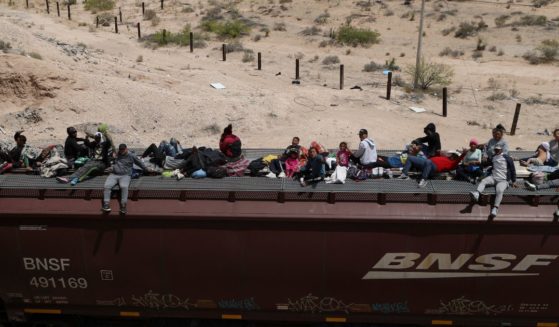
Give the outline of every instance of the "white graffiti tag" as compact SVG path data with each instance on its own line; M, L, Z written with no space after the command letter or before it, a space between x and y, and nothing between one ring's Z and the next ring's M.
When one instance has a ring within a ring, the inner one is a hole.
M344 312L349 313L349 309L353 304L346 304L342 301L331 297L326 297L320 298L309 293L308 295L293 301L290 299L288 299L288 307L290 311L301 312L313 312L311 313L320 312Z
M170 308L183 308L187 310L194 304L189 303L189 299L182 299L176 295L170 294L163 294L155 293L150 290L150 291L141 296L137 297L134 295L131 296L132 306L138 306L158 310Z
M451 314L468 315L475 314L496 315L505 312L514 310L512 305L490 305L480 300L472 300L465 298L463 295L462 297L450 300L451 301L445 302L441 301L439 311L442 313Z

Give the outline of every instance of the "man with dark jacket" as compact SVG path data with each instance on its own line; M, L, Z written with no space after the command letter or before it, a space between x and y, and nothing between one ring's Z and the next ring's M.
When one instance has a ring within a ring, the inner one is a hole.
M78 183L83 181L94 174L102 173L109 165L109 153L110 143L106 141L102 141L102 134L98 131L94 137L94 141L88 142L87 146L89 151L89 156L90 160L68 177L56 177L57 181L63 183L70 183L73 187Z
M126 214L126 207L128 195L128 190L131 179L132 170L134 164L138 165L143 171L150 171L137 156L129 152L126 144L120 144L119 146L117 155L114 163L112 167L112 172L108 177L104 185L104 197L102 211L107 212L111 211L110 205L109 205L112 188L118 184L120 188L121 193L120 214Z
M310 183L316 183L320 181L324 180L325 172L325 161L322 155L318 154L317 148L310 148L308 154L309 152L309 157L307 162L305 166L300 169L301 174L300 181L301 186L306 186Z
M84 157L88 155L88 149L89 139L77 138L77 132L76 128L72 127L67 127L67 133L68 135L65 142L64 149L64 155L68 162L69 166L73 166L75 160L80 157ZM78 143L80 142L85 142L82 144Z
M514 183L516 182L516 172L513 160L507 155L503 154L503 149L501 145L496 145L494 148L494 154L492 160L492 166L490 169L491 175L483 179L478 186L476 191L470 192L472 199L477 203L480 195L484 190L486 186L495 186L496 192L495 202L491 211L490 217L493 218L497 216L500 204L502 200L504 192L508 187L509 183L514 187L515 187Z
M431 157L436 156L440 154L441 146L440 136L436 131L436 127L434 123L429 123L424 129L425 137L418 138L418 141L422 143L426 143L422 149L427 157Z

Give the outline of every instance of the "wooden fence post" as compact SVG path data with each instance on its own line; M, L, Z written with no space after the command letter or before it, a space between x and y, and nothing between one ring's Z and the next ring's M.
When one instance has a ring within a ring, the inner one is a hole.
M138 39L141 39L141 31L140 22L138 22L137 25Z
M145 4L146 3L142 2L142 14L144 17L145 13Z
M223 61L226 61L226 54L227 50L226 48L226 44L223 44L222 47L222 55Z
M50 14L49 0L45 0L46 4L47 14Z
M194 37L193 32L190 32L189 34L189 38L190 52L193 53L194 46L193 41L194 43L193 39Z
M60 17L60 9L59 2L56 2L57 12L57 16Z
M118 25L117 18L115 15L114 19L115 29L115 33L119 34L118 33Z
M67 6L68 15L68 19L71 20L71 10L69 2Z
M516 130L520 112L521 106L521 104L517 102L515 112L511 129L510 135L515 135Z
M99 26L99 16L97 16L96 19L96 28L100 27Z
M342 63L340 66L340 90L343 90L344 86L344 66Z
M257 68L258 70L262 70L261 52L258 52L257 57Z
M164 6L164 0L161 0L161 10L163 10Z
M296 59L295 70L295 79L298 80L300 79L300 63L299 59Z
M387 88L387 92L386 99L389 100L390 100L391 96L392 78L392 71L388 72Z
M122 12L120 6L119 8L119 15L120 23L122 23L123 22L122 17Z
M447 89L445 86L443 89L443 117L447 117Z

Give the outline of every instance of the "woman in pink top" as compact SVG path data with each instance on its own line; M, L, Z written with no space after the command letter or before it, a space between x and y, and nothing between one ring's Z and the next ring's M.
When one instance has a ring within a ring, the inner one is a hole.
M288 153L288 157L285 162L285 171L286 175L288 178L292 178L296 172L298 172L300 167L299 154L297 150L293 151L291 151L295 149L290 149Z

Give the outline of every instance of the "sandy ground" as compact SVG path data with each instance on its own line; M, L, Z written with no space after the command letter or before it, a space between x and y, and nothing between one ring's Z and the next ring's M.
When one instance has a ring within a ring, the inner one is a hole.
M521 56L544 40L558 37L559 22L547 28L539 26L518 27L518 31L495 27L494 18L502 14L529 14L546 15L550 20L559 16L559 3L536 9L523 2L514 2L508 10L505 3L427 1L423 55L429 60L448 64L455 70L455 77L449 88L449 117L441 117L440 91L432 90L419 99L400 87L393 87L391 101L386 101L386 77L380 72L363 72L363 66L372 60L380 64L393 57L402 68L415 62L419 3L414 2L411 7L396 1L385 2L384 8L376 1L368 12L351 1L293 1L280 5L277 0L237 1L240 14L272 30L268 38L257 28L241 40L244 47L263 54L263 71L257 71L255 62L242 63L242 52L230 53L226 62L221 61L221 45L224 41L211 38L207 47L190 53L188 47L169 46L153 49L137 40L135 24L141 21L144 35L163 29L179 31L186 21L195 28L210 5L205 1L188 2L195 11L187 14L181 11L187 2L167 1L163 12L158 8L159 2L148 3L148 7L157 11L161 21L157 27L141 19L140 1L122 0L116 3L123 10L124 23L119 26L119 34L114 34L114 26L95 28L94 15L84 10L82 2L72 7L72 21L67 21L65 9L60 18L56 17L55 3L51 3L51 15L46 15L44 2L36 0L26 10L24 0L12 6L0 1L0 40L11 43L13 49L0 56L0 137L9 138L15 130L24 129L30 144L41 145L64 140L66 126L108 122L113 128L117 142L127 142L132 145L144 145L174 136L184 145L216 146L223 127L230 122L246 147L285 147L296 134L305 145L314 139L332 148L344 139L354 146L358 144L357 131L366 127L380 148L399 148L414 138L422 135L422 129L429 122L436 123L445 149L463 147L472 136L484 141L490 137L490 128L500 122L510 129L516 102L523 103L516 136L507 136L513 148L531 149L551 137L540 134L559 126L559 68L557 63L530 65ZM369 48L341 46L318 47L324 36L303 36L298 32L315 24L314 19L326 10L330 16L326 24L319 26L324 33L345 23L347 16L354 15L352 25L379 30L382 42ZM479 21L480 16L490 26L479 34L488 45L504 51L502 56L486 50L478 60L471 58L478 38L459 39L440 31L464 21ZM329 66L322 64L323 57L335 54L345 66L345 90L339 90L338 64ZM456 59L437 55L446 46L464 51L464 55ZM301 85L293 85L295 57L301 57ZM507 93L507 99L498 102L486 99L495 92ZM227 87L223 90L215 90L208 84L218 81ZM287 31L274 31L273 25L279 22L285 23ZM438 22L441 12L453 10L457 12ZM411 10L416 12L414 21L400 17ZM426 108L426 113L413 113L410 106ZM549 103L532 104L530 100L538 97ZM395 72L406 81L411 80L405 73ZM31 52L39 54L43 59L31 58ZM491 78L498 82L491 87L487 81ZM360 86L363 90L351 90L352 86ZM263 36L258 42L253 39L255 35Z

